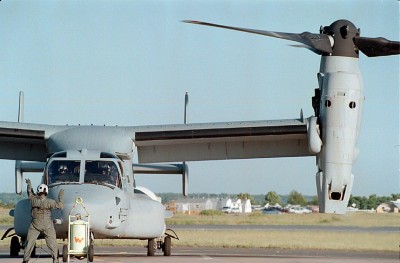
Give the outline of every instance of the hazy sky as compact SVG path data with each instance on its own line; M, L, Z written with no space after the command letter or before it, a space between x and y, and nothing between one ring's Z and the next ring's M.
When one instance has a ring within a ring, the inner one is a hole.
M190 95L189 122L205 122L251 120L290 119L298 117L302 108L305 117L312 116L311 98L317 85L317 75L320 57L305 49L291 47L292 42L239 32L182 23L181 20L191 19L249 28L298 33L306 31L318 33L321 25L329 25L337 19L348 19L361 29L362 36L399 40L399 2L394 0L375 1L205 1L15 1L2 0L0 4L0 121L17 121L18 91L25 91L25 122L52 124L98 124L131 126L149 124L171 124L183 122L183 107L185 91ZM360 66L364 78L365 97L363 127L359 142L360 155L353 169L355 176L353 195L386 195L399 192L399 56L368 58L361 53ZM273 190L284 195L294 189L308 195L316 195L315 157L201 162L190 162L190 179L189 192L231 193L246 192L263 194ZM139 175L136 182L158 192L181 192L181 178L176 175ZM0 160L0 192L14 192L14 162ZM40 174L31 174L35 184L40 179Z

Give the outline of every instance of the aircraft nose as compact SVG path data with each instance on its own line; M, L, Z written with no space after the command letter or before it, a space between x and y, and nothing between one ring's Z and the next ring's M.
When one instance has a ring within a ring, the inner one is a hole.
M69 216L74 216L79 214L83 217L89 215L90 219L91 228L103 227L110 213L113 213L117 207L119 199L118 194L120 192L119 188L113 189L105 186L88 184L83 184L79 185L61 185L52 187L49 191L49 198L56 200L58 200L58 194L61 189L64 189L63 208L55 218L62 218L62 227L66 228L68 224Z
M76 202L77 198L81 199L83 205L88 206L87 208L91 210L100 205L105 204L109 202L113 199L115 199L115 191L111 188L103 186L87 184L80 185L64 185L56 186L50 189L48 197L58 201L58 194L61 189L64 189L64 193L63 200L64 206L73 206Z

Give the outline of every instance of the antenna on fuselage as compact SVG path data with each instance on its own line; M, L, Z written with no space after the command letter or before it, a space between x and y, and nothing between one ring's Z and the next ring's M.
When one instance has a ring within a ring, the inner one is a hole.
M42 173L44 169L45 163L43 162L35 162L16 160L15 163L15 192L20 195L22 194L23 174L27 172ZM19 94L19 98L18 119L18 123L23 123L24 121L24 92L20 90Z
M181 164L183 164L182 181L182 194L186 197L188 194L188 166L187 166L185 161ZM187 91L185 94L184 111L184 124L187 124L187 109L189 100L189 96Z
M189 96L187 91L185 94L185 98L184 111L184 124L187 124L187 108L189 100Z
M22 191L23 175L22 170L21 168L22 164L20 160L16 160L15 163L15 192L20 195L21 195ZM18 122L20 123L24 122L24 95L23 91L20 91L19 95L19 99L18 118Z
M23 121L24 123L24 95L23 91L20 91L19 96L19 101L18 118L18 122L22 123Z

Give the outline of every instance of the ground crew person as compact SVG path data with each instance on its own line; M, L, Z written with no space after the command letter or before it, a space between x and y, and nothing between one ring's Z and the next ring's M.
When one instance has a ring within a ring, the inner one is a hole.
M47 185L43 184L39 185L37 189L37 195L34 194L31 183L30 179L26 179L27 186L28 196L30 200L32 208L32 221L29 228L27 236L27 241L24 254L23 263L27 263L29 260L39 234L43 234L47 245L50 250L53 261L58 263L58 250L55 229L51 217L51 209L58 208L56 209L61 209L63 206L62 198L65 190L61 189L58 196L58 201L53 200L46 197L48 193L48 189Z

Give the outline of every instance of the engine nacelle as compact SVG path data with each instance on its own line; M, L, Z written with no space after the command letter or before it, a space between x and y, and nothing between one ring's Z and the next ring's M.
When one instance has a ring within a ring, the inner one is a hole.
M319 126L317 123L318 118L313 116L307 119L307 132L308 142L308 146L310 153L316 154L320 152L322 147L322 141L320 137L320 133Z
M352 189L354 179L354 175L351 174L345 178L324 176L323 172L318 172L316 175L316 180L318 197L319 201L319 208L321 213L327 213L344 214L347 212L347 208ZM333 191L332 186L334 184L338 184L342 185L341 191ZM342 178L344 180L338 180Z

